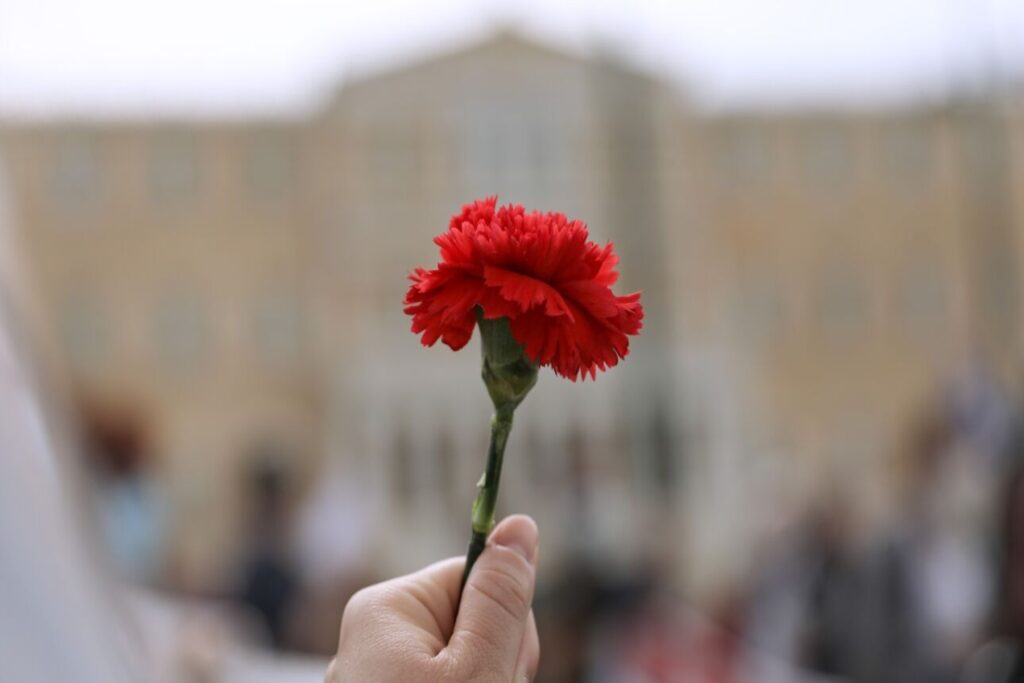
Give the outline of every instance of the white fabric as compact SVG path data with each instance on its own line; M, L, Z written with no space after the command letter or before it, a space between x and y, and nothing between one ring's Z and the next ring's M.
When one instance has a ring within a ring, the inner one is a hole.
M63 487L37 398L18 351L14 326L14 255L0 166L0 668L0 679L24 683L70 681L85 683L115 683L142 679L131 673L130 648L116 622L119 613L98 573L87 571L90 565L84 544L74 528L67 504L67 490Z

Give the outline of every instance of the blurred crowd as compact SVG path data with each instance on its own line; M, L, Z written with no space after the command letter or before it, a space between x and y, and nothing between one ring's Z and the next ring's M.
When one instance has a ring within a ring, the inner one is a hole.
M927 409L909 430L903 462L904 495L891 523L870 531L860 525L839 481L794 526L762 542L759 558L744 584L702 616L665 588L654 572L627 586L602 581L597 567L579 567L550 585L540 609L568 616L546 625L546 680L666 682L684 681L735 682L830 680L875 683L992 683L1024 680L1024 662L1020 650L1024 618L1022 549L1024 446L1019 429L1020 414L991 383L981 381L959 388Z
M904 493L890 523L871 530L861 524L840 480L792 526L760 542L759 558L743 584L702 615L668 589L655 570L626 585L601 580L600 567L578 566L550 584L540 603L541 612L562 615L550 622L540 617L546 645L545 681L750 682L832 680L871 683L992 683L1024 680L1024 660L1021 649L1024 623L1024 506L1024 442L1020 428L1022 414L992 382L980 379L953 390L925 410L908 431L900 476Z
M896 476L901 483L900 508L888 513L888 524L863 525L842 481L836 481L792 524L758 541L757 560L742 581L711 604L691 605L656 561L625 576L581 555L542 576L536 606L543 647L540 681L604 683L760 683L814 681L881 683L1006 683L1024 680L1024 443L1022 413L997 383L981 374L932 401L908 429ZM230 619L212 621L238 639L277 651L329 656L336 646L337 627L347 598L359 587L382 579L352 551L344 564L316 554L336 555L346 545L345 524L324 525L317 520L344 519L344 500L335 500L330 510L320 509L331 496L299 495L285 460L270 450L242 476L246 536L229 581L217 593L200 596L210 604L229 606ZM120 574L175 591L173 574L160 560L162 505L132 436L93 418L89 450L103 528ZM185 622L205 649L218 642L203 636L211 620Z

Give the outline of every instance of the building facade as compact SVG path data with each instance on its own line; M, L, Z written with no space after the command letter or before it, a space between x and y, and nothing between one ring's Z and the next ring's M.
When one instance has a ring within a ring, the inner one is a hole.
M587 221L595 240L614 240L622 258L622 290L643 289L648 318L627 362L593 382L570 384L545 373L517 419L503 480L502 509L534 513L545 530L545 562L557 564L583 552L612 569L665 563L695 593L714 594L740 575L763 528L806 505L823 480L845 481L864 510L886 510L903 426L959 371L981 362L999 377L1013 377L1020 349L1020 260L1024 210L1024 118L1020 101L986 101L869 112L704 112L667 84L603 58L569 55L507 34L479 45L347 84L309 116L287 121L0 121L0 146L10 169L15 211L43 307L61 347L78 404L136 423L173 504L172 556L185 582L201 586L215 582L232 548L238 521L237 479L247 463L271 453L291 464L299 488L315 497L320 480L337 474L361 492L353 523L366 530L365 558L396 572L461 549L486 443L488 409L474 350L421 349L400 309L409 269L437 261L432 239L462 203L480 195L564 212Z

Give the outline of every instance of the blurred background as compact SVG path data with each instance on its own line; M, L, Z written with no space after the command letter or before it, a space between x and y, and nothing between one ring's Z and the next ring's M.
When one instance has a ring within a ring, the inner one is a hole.
M12 239L5 255L23 272L29 316L40 323L29 354L47 373L42 399L60 406L64 464L80 481L95 554L148 601L137 620L164 635L166 680L225 681L244 669L311 681L335 647L341 610L354 589L465 551L470 504L483 466L489 413L475 350L422 349L401 309L408 271L438 260L432 240L463 203L485 195L583 219L597 241L614 240L621 256L621 292L643 289L647 319L627 361L592 382L570 384L546 371L519 413L506 460L499 512L528 512L540 522L543 548L537 612L543 651L540 682L818 682L927 683L1024 680L1024 443L1020 436L1024 334L1024 6L1012 0L613 2L377 2L155 3L0 0L0 161ZM230 642L246 649L244 664L220 664Z

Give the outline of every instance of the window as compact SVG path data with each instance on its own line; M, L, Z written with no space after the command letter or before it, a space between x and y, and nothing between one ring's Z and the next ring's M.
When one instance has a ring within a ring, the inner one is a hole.
M187 133L162 133L157 136L152 145L150 165L150 179L153 196L160 202L169 203L178 203L192 199L199 189L199 159L196 139Z
M677 457L675 438L672 427L671 421L664 407L666 400L655 400L650 426L651 464L650 476L652 488L665 500L670 500L673 496L677 481L680 477L681 459Z
M581 499L586 497L588 482L587 478L590 458L590 450L585 431L578 422L574 421L569 428L564 437L563 456L565 458L564 481L555 480L555 485L566 491L571 491L573 495Z
M436 465L435 469L439 494L444 505L451 505L457 502L462 492L458 490L457 483L459 481L457 463L457 445L450 430L447 422L440 422L436 443Z
M63 348L72 366L84 370L94 369L107 359L110 345L110 324L104 307L89 294L76 294L61 307L58 325Z
M819 123L810 125L804 135L803 148L805 171L811 183L825 189L836 192L840 191L852 176L853 155L847 130L838 124L829 124Z
M870 309L869 291L865 282L857 273L846 266L827 271L817 292L816 299L816 312L825 333L834 338L841 340L855 335L863 330L869 319Z
M406 127L379 128L374 130L370 136L370 155L369 164L374 183L384 192L395 190L411 190L420 181L421 167L420 151L414 131Z
M553 208L573 199L568 190L571 174L568 134L556 121L536 111L524 109L521 103L505 106L477 107L459 129L459 153L462 172L471 194L483 196L497 193L502 201L510 201L540 208Z
M408 429L402 416L397 416L391 446L392 454L392 470L394 498L401 510L408 510L413 506L416 489L414 466L414 451Z
M910 268L904 273L899 295L899 313L910 329L928 334L940 331L947 312L947 290L945 281L934 267L918 265Z
M786 309L782 286L777 277L766 273L749 274L741 278L738 304L736 308L739 318L739 324L745 338L756 343L768 341L781 334L785 323Z
M256 135L247 147L246 154L246 179L250 191L257 199L262 199L278 197L286 193L292 188L295 171L295 149L290 139L283 134L273 133L262 133Z
M256 302L253 313L253 335L259 354L263 360L272 365L290 365L301 357L303 335L302 331L303 321L301 302L293 292L283 289L263 294Z
M97 202L102 188L101 175L102 168L99 148L96 140L90 136L78 134L65 137L59 140L56 147L52 179L53 192L57 202L67 209L78 210Z
M933 153L932 140L927 123L922 121L903 121L886 128L883 138L883 160L889 176L901 187L920 190L925 185L931 169Z
M772 151L770 141L763 132L750 125L733 124L721 132L718 150L718 166L724 180L731 186L748 186L764 183L770 176L773 164Z
M201 298L191 293L183 292L176 292L165 296L158 304L154 330L156 347L162 362L166 368L173 371L193 369L201 360L207 333L207 323Z
M526 461L525 468L529 485L539 490L548 485L549 479L550 461L551 455L547 451L547 445L543 436L536 426L529 426L524 437L525 449L524 457Z
M1000 123L989 115L973 114L958 126L960 152L969 172L978 173L992 173L1000 171L1007 158L1006 140Z

